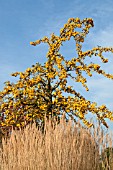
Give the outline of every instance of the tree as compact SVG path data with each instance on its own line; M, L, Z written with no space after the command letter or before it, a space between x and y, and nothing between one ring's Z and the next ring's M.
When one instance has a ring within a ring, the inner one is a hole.
M113 75L109 74L102 70L100 65L92 62L89 64L85 63L85 58L94 56L99 57L103 63L107 63L108 59L104 58L103 52L113 52L113 48L106 48L98 46L90 50L86 51L82 51L82 45L86 36L89 32L89 29L94 26L93 20L90 18L88 18L81 20L78 18L70 18L61 30L59 36L57 36L53 33L50 37L51 38L45 37L34 42L30 42L30 44L35 46L41 43L47 43L49 47L47 54L47 61L42 65L39 63L37 63L30 68L28 68L23 72L16 72L11 75L14 76L19 76L19 80L15 83L11 83L10 81L5 82L4 90L0 92L1 100L2 102L0 107L1 113L1 117L0 127L11 127L9 126L17 127L23 127L29 123L35 120L39 121L44 121L44 117L54 116L59 118L64 112L75 121L77 116L83 123L89 127L93 126L84 116L90 112L96 115L99 120L107 127L108 126L104 118L108 118L113 121L113 113L105 105L97 106L97 104L88 100L78 92L74 88L73 86L68 86L68 81L70 77L74 82L78 82L82 84L84 88L88 91L87 83L87 79L85 78L84 73L91 77L93 72L96 72L110 79L113 79ZM64 42L69 41L73 36L76 46L77 56L67 61L64 56L59 52L61 46Z

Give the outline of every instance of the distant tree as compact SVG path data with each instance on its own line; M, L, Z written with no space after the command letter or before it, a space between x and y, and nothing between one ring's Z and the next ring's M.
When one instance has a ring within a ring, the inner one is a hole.
M91 77L93 72L96 72L110 79L113 79L113 75L109 74L102 70L100 65L95 63L85 63L85 58L95 56L100 58L103 63L107 63L108 59L104 58L103 52L113 52L113 48L102 47L98 46L91 49L92 50L84 51L82 49L82 45L86 36L89 32L89 29L94 26L93 20L90 18L88 18L81 20L78 18L70 18L61 30L59 36L57 36L53 33L50 37L51 38L45 37L34 42L30 42L30 44L35 46L41 43L47 43L49 47L47 54L47 58L46 62L42 65L39 63L37 63L30 68L27 68L25 72L16 72L11 75L14 76L19 76L19 80L15 83L11 83L10 81L5 82L4 90L0 92L1 102L0 111L1 109L1 117L0 126L3 128L14 126L12 127L24 127L31 122L35 121L40 122L44 122L44 117L54 116L58 118L64 113L76 121L76 117L83 121L83 123L89 127L93 125L84 117L89 113L94 113L103 125L108 126L104 118L108 118L113 121L113 112L108 109L105 105L97 106L97 104L88 100L78 92L76 90L72 85L68 86L70 77L73 81L74 86L74 82L78 82L82 84L84 88L88 91L87 80L84 73ZM69 41L72 36L75 41L77 56L68 60L59 52L61 46L64 42Z

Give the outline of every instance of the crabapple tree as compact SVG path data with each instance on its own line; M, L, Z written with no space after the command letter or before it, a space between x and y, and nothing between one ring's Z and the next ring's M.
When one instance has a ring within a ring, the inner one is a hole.
M50 116L54 116L58 118L64 113L70 117L74 120L76 120L76 117L83 121L83 123L89 127L93 125L84 117L89 113L95 114L102 124L108 127L108 126L104 118L108 118L113 121L113 112L108 109L105 105L97 106L96 102L93 102L88 100L76 90L73 86L69 85L69 79L72 79L73 83L78 82L82 84L84 88L88 91L87 80L84 75L84 73L91 77L94 71L95 72L102 75L109 79L113 79L113 75L109 74L102 70L100 65L96 63L89 63L89 64L85 62L86 57L93 57L91 56L99 57L103 63L107 63L108 59L103 57L103 52L109 52L113 53L113 48L107 47L102 47L98 46L91 49L92 50L84 51L82 50L82 46L85 40L86 35L89 33L89 29L94 26L93 19L88 18L81 20L78 18L70 18L68 21L60 31L59 36L52 33L50 37L44 37L34 42L30 42L31 45L36 46L42 43L46 43L49 47L47 52L46 61L43 65L39 63L37 63L30 68L28 68L23 72L16 72L11 75L19 78L16 83L12 83L9 81L5 82L4 90L0 92L1 103L0 110L1 114L0 125L4 129L11 126L16 127L24 127L28 124L33 121L44 121L45 115L48 119ZM75 42L76 50L76 56L68 60L60 53L60 48L65 42L71 40L69 39L73 38Z

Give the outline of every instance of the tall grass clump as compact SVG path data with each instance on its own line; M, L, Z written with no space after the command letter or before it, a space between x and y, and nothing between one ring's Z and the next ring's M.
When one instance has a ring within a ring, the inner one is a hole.
M111 156L110 152L106 152L106 147L112 148L112 139L106 132L106 135L100 126L101 125L97 125L97 127L90 129L85 129L79 122L75 124L71 119L69 122L65 122L64 115L61 119L59 124L54 120L45 121L45 126L43 132L41 128L37 128L35 123L28 125L25 129L21 130L13 130L9 138L2 138L2 147L0 150L0 162L1 162L0 166L1 170L98 170L109 169L113 168L110 164Z

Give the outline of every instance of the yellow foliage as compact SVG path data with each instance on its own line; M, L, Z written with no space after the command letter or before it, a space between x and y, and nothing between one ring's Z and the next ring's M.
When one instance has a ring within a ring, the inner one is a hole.
M15 83L6 82L5 85L4 90L0 93L1 105L0 107L1 113L6 115L6 119L4 119L0 122L0 126L5 127L12 125L18 127L24 126L30 122L34 120L38 120L43 121L45 116L53 115L58 116L65 112L69 116L74 119L76 117L80 118L84 124L89 127L93 126L85 119L85 115L90 112L96 115L99 120L107 127L105 120L105 118L110 118L108 119L113 120L113 113L104 105L97 107L96 103L86 100L83 96L74 89L74 87L69 85L69 78L73 80L73 84L77 82L81 83L86 90L89 90L87 86L87 81L83 73L85 72L88 76L92 76L94 71L110 79L113 79L113 75L107 73L101 69L101 66L96 63L85 63L85 58L88 57L97 56L101 59L103 63L107 63L108 59L104 58L102 52L109 52L113 53L113 48L105 47L95 47L90 50L86 51L82 51L82 45L85 40L86 35L89 33L89 29L94 26L93 20L90 18L88 18L81 20L78 18L70 18L62 29L61 27L59 37L52 33L50 38L45 37L34 42L30 42L30 44L35 46L41 43L47 43L49 48L47 54L47 62L43 65L37 63L30 68L28 68L23 72L17 72L12 74L12 76L19 76L19 81ZM67 60L65 58L59 51L61 46L66 41L70 40L70 37L74 39L76 46L77 56L71 59ZM78 31L80 27L83 30ZM101 116L99 115L101 111Z

